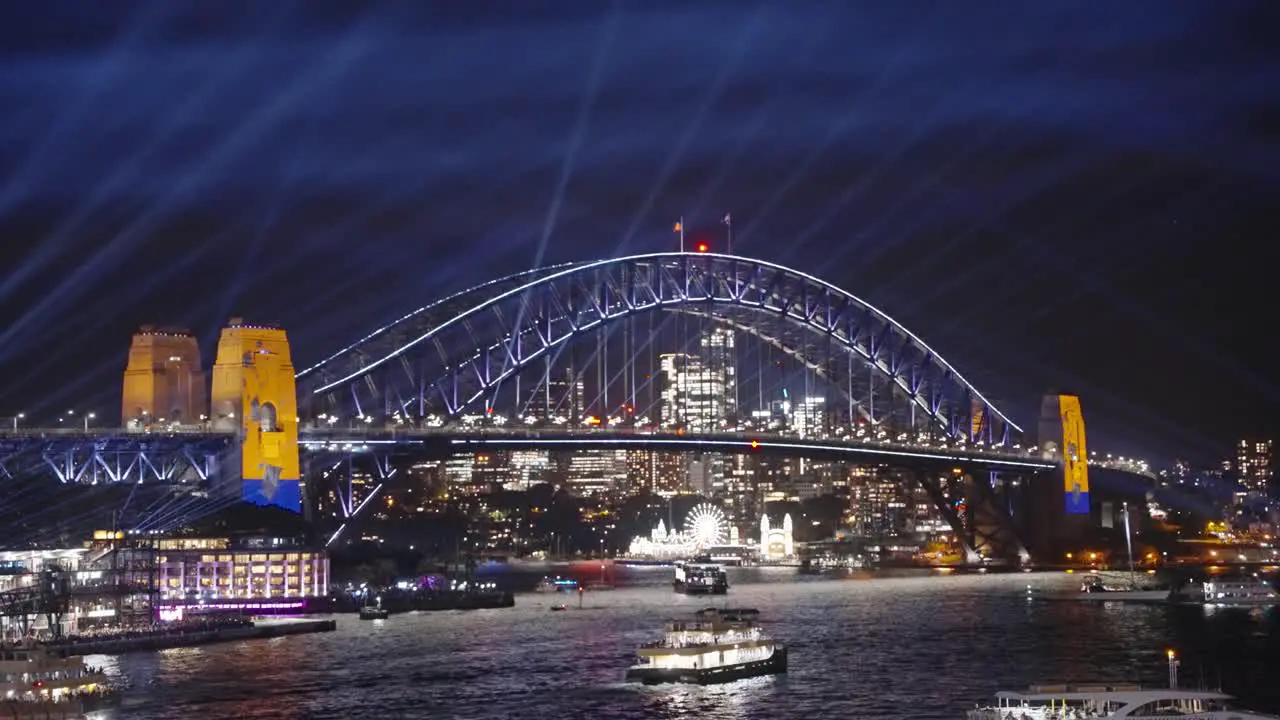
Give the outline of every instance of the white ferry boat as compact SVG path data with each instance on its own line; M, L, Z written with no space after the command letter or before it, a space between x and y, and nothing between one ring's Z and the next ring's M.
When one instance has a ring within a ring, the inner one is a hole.
M1137 718L1168 717L1186 720L1280 720L1280 716L1261 714L1233 708L1231 704L1232 697L1219 691L1205 690L1183 690L1178 688L1177 675L1179 663L1173 650L1167 652L1169 663L1169 688L1145 688L1139 685L1035 685L1024 692L1003 691L996 694L996 705L976 708L967 713L968 720L1072 720L1088 718Z
M676 563L673 584L674 591L686 594L699 594L722 595L727 593L728 585L727 574L721 565L712 563L690 562Z
M80 656L63 656L38 646L0 647L0 699L21 704L30 703L34 706L43 706L51 703L58 708L74 707L83 712L89 712L99 707L113 695L106 676L101 670L87 667Z
M1280 720L1280 716L1260 714L1231 708L1232 697L1217 691L1162 689L1143 689L1138 686L1034 686L1025 692L997 692L996 705L968 711L968 720L1073 720L1077 718L1135 718L1168 717L1186 720Z
M763 632L757 621L759 613L753 609L725 609L707 608L697 613L695 621L671 621L666 624L664 638L660 641L643 645L638 651L640 662L627 670L626 679L647 684L671 683L713 684L760 676L785 673L787 669L787 653L785 647L776 643Z
M1213 580L1188 586L1184 601L1197 604L1214 605L1269 605L1280 604L1280 594L1265 580L1255 579Z

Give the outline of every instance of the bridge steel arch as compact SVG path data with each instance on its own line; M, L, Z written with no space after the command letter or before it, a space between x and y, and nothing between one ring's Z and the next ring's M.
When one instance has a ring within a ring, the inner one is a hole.
M409 314L297 374L300 392L312 416L327 412L346 415L396 414L409 418L438 414L451 418L495 407L503 393L520 397L522 372L547 366L556 351L573 340L650 311L671 311L754 335L828 377L872 423L991 445L1019 442L1022 430L922 339L865 300L812 275L765 260L711 253L664 252L541 268L509 276L465 290Z

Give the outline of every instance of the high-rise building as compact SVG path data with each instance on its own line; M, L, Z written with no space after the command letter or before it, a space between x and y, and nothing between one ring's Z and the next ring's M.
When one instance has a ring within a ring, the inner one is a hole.
M209 411L206 376L202 368L197 340L192 333L184 329L143 326L133 337L123 381L122 406L122 426L146 425L156 422L194 424L201 423Z
M669 496L686 491L688 474L687 463L689 458L683 453L664 451L655 451L647 449L631 449L626 452L627 476L625 494L637 494L643 492L648 492L665 496Z
M615 493L626 484L627 476L627 461L626 450L590 450L574 453L570 456L567 472L567 484L572 494L582 497L600 496Z
M730 328L716 327L701 337L699 354L674 353L660 356L660 370L662 374L660 420L661 426L669 428L682 428L692 432L725 430L736 423L736 368L734 360L734 334Z
M1272 454L1272 442L1268 440L1240 440L1237 445L1236 452L1236 467L1239 477L1240 484L1249 492L1268 494L1272 476L1271 458Z
M717 326L704 334L700 340L701 353L706 369L719 387L722 398L721 420L732 426L736 423L736 414L738 409L735 334L732 328L725 326Z
M851 487L850 498L851 505L850 510L851 529L854 535L869 538L882 538L895 536L901 533L905 526L905 517L908 506L907 494L899 483L889 478L874 476L855 486Z
M791 428L800 438L821 439L828 437L830 429L827 410L824 397L810 397L798 402L792 410L791 421Z
M584 411L584 386L581 377L571 368L565 368L562 374L549 374L530 397L527 406L529 415L541 419L550 419L559 418L574 424L582 419Z

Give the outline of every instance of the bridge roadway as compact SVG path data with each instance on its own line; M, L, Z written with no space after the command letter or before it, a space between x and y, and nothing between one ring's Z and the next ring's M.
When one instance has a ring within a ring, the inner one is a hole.
M316 429L303 432L300 443L308 451L348 452L382 447L442 455L490 450L530 450L641 449L684 452L763 453L774 455L800 455L808 458L907 465L923 469L962 467L975 470L1039 472L1058 468L1058 463L1023 452L992 448L960 447L938 443L905 444L870 440L813 439L745 432L679 433L636 428L448 428L414 429Z
M770 434L727 432L690 434L665 432L644 428L507 428L450 426L422 428L400 426L344 428L306 426L300 430L300 448L306 454L366 453L440 456L485 450L572 450L614 448L640 448L686 452L762 453L844 461L895 464L930 470L960 467L969 470L1033 473L1058 469L1061 462L1028 449L937 442L893 442L865 439L810 439ZM231 448L236 431L184 428L151 433L107 428L23 428L0 431L0 477L14 474L16 463L33 459L50 468L64 482L83 481L86 470L110 483L135 480L186 481L207 479L211 462ZM1090 458L1090 466L1121 471L1152 478L1152 472L1134 462Z

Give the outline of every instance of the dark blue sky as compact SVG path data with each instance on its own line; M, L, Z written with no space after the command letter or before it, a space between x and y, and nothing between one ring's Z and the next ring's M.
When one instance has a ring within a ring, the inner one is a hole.
M931 344L1025 426L1033 426L1039 393L1055 386L1080 392L1099 449L1213 457L1240 432L1275 432L1280 385L1273 358L1275 242L1280 235L1280 6L1268 2L970 3L745 2L175 2L48 2L0 8L0 416L90 407L114 415L130 332L148 321L192 326L211 351L218 327L231 313L286 325L300 366L447 291L539 263L672 247L671 222L713 227L726 210L734 212L737 250L820 275L880 306Z

